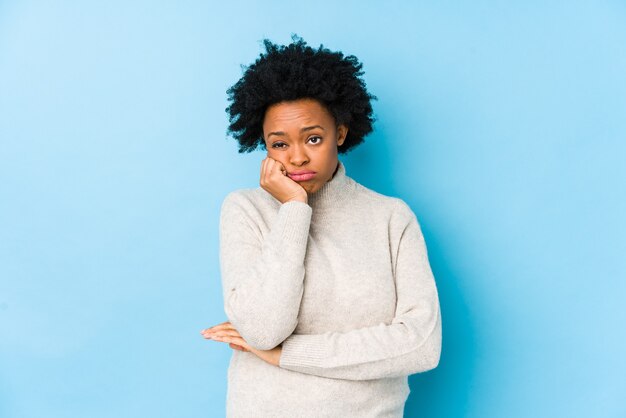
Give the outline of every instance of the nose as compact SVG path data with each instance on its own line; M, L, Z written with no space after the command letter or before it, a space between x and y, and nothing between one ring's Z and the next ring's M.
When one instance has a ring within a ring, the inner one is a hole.
M290 159L290 163L296 166L301 166L309 162L308 156L304 147L299 145L294 145L291 149Z

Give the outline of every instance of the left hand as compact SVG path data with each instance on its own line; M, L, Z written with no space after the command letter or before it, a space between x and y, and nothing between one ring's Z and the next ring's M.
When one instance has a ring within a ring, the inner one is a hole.
M233 348L251 352L263 360L275 366L279 366L279 362L282 349L280 345L270 350L258 350L248 345L247 343L229 321L227 321L215 326L202 330L201 333L205 338L220 342L226 342Z

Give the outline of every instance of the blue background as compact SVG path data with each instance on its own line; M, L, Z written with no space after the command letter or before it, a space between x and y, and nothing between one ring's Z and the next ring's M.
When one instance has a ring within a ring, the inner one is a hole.
M261 52L263 37L285 44L295 32L311 44L356 55L363 63L378 122L364 144L342 159L351 177L374 190L406 200L421 221L440 294L444 331L443 353L437 370L409 377L412 391L406 406L406 417L626 417L626 305L626 221L626 4L620 1L428 2L391 1L239 2L94 2L0 1L0 417L218 417L224 414L229 346L201 339L200 329L224 321L218 258L218 208L227 192L242 187L257 187L262 151L239 155L234 139L226 137L226 89L243 74L239 65L252 63Z

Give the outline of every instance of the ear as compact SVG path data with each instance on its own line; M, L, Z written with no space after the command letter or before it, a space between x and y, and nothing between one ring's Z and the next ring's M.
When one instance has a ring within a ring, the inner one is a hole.
M344 124L342 124L337 127L337 142L338 146L341 146L344 142L347 136L348 131L348 127Z

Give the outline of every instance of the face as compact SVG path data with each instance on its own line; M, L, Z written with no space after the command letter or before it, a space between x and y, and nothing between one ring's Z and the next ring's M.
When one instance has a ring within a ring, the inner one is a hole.
M313 99L299 99L292 101L280 102L269 107L265 114L263 125L263 134L268 157L280 161L287 171L287 175L302 186L309 194L314 193L320 189L325 183L331 179L338 165L338 152L337 147L345 141L348 130L345 125L336 125L334 117L330 113L321 103ZM297 172L313 172L314 174L297 176Z

